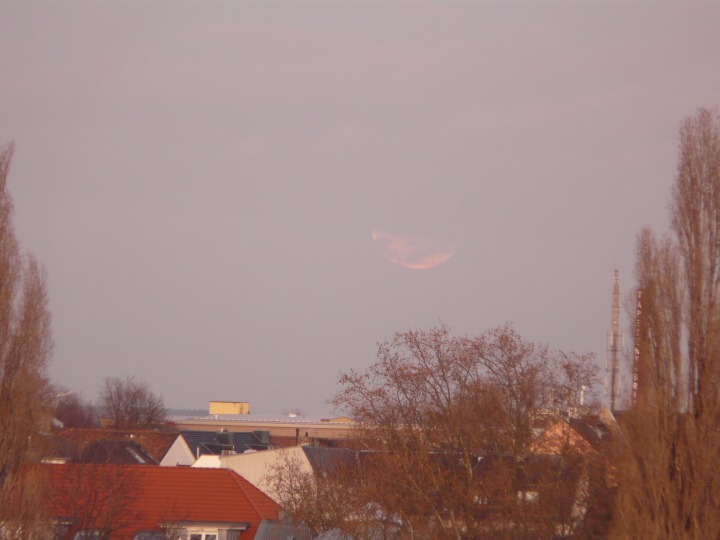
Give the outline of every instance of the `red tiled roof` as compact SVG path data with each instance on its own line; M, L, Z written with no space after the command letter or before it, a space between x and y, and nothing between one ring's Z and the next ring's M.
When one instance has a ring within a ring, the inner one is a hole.
M195 522L248 523L251 527L242 535L253 538L262 519L278 519L279 506L262 492L232 470L178 467L64 464L66 465L49 465L53 488L51 510L53 517L73 519L75 513L86 512L91 504L119 507L126 519L112 535L111 539L130 539L136 531L159 530L162 523ZM82 478L93 487L78 488ZM102 511L91 519L101 520ZM104 494L100 498L96 498L97 493Z
M174 442L181 435L177 432L164 432L152 430L123 430L78 428L70 428L57 433L62 437L76 444L80 453L90 444L104 440L131 440L138 444L159 463L163 459Z

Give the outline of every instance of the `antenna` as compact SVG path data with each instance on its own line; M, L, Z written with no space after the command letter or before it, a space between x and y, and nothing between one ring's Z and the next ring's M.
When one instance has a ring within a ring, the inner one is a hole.
M608 333L608 340L606 366L607 375L606 378L606 395L609 394L611 411L617 410L620 381L620 354L623 348L624 342L624 337L620 332L619 327L620 305L620 295L619 272L615 268L614 275L614 282L612 290L612 301L611 328Z

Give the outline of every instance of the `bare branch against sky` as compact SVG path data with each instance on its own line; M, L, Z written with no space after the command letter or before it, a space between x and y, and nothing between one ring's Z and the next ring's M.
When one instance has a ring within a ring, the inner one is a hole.
M16 151L9 188L15 200L17 232L24 250L34 252L46 267L56 346L49 373L59 383L93 396L104 377L134 375L146 382L171 406L204 407L210 399L250 401L252 411L272 413L293 408L325 414L340 371L365 368L375 359L376 343L408 328L429 328L441 320L459 334L476 334L511 320L525 338L604 359L615 265L626 291L631 285L635 232L647 224L661 233L668 222L667 199L675 176L678 124L700 106L720 106L719 6L713 3L635 2L620 3L252 2L230 3L0 3L0 144L15 140Z

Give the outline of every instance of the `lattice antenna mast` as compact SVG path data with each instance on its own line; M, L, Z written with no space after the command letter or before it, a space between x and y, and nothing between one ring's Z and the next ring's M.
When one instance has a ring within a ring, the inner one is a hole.
M612 292L612 301L611 328L608 333L608 340L606 366L606 393L609 397L611 411L615 411L617 407L618 403L620 380L620 358L624 345L624 335L620 333L619 316L620 318L620 294L619 273L617 268L614 273L614 282Z

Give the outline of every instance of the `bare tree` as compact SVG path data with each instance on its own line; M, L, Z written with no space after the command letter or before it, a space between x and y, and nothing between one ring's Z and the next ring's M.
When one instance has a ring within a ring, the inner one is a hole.
M67 428L90 428L97 427L98 423L97 412L95 406L80 395L73 391L66 390L64 391L55 392L55 399L54 416L58 420Z
M51 493L52 506L56 515L62 516L71 523L72 533L82 532L104 540L112 537L118 530L130 528L139 517L129 511L129 504L139 488L140 480L137 469L121 465L103 464L80 464L51 465L50 474L55 476Z
M264 486L278 498L278 503L294 520L301 521L316 535L334 527L347 525L347 521L357 521L357 510L360 506L355 487L357 483L351 476L357 474L355 469L338 460L325 470L325 474L313 474L306 471L296 454L284 453L280 460L271 465L262 481ZM355 519L347 520L352 515ZM351 532L357 532L356 527ZM343 527L349 532L349 528Z
M103 417L108 420L111 426L116 429L150 428L162 425L166 419L166 411L162 398L154 394L146 383L138 381L133 377L120 378L116 377L110 377L105 379L100 389L98 398L100 412Z
M576 491L579 475L562 473L552 457L553 466L542 465L549 460L533 460L531 444L537 430L566 415L581 385L592 386L595 368L584 365L591 357L549 352L549 348L524 341L510 326L499 327L474 338L452 336L448 327L442 326L430 330L398 333L391 342L379 344L377 360L364 372L351 371L340 376L341 387L332 404L347 411L360 425L352 457L312 478L284 466L275 471L275 491L287 493L296 518L313 523L313 528L336 526L353 533L426 538L536 538L541 531L551 536L564 514L555 507L559 492L571 497ZM542 504L527 490L531 482L545 492Z
M720 521L717 510L720 497L720 472L715 465L720 453L720 311L720 119L716 112L700 108L695 115L685 120L680 130L680 159L670 207L674 237L657 241L650 230L643 231L637 239L636 277L643 296L644 327L636 343L641 361L643 378L636 406L621 425L617 458L620 483L615 510L615 537L642 537L702 538L717 537Z
M682 267L687 293L687 304L686 323L688 334L688 373L690 396L697 418L704 418L705 408L712 412L718 401L720 370L718 323L720 315L720 119L717 113L701 108L694 117L686 119L681 129L681 146L677 180L674 186L671 206L672 222L682 256Z
M3 524L2 531L23 529L23 534L29 536L33 521L41 513L37 495L41 491L34 488L35 482L23 480L21 469L33 444L37 444L37 433L46 426L49 419L45 372L46 363L52 348L49 313L43 272L32 256L22 257L13 226L13 202L7 191L7 179L13 151L12 144L0 149L0 520Z

